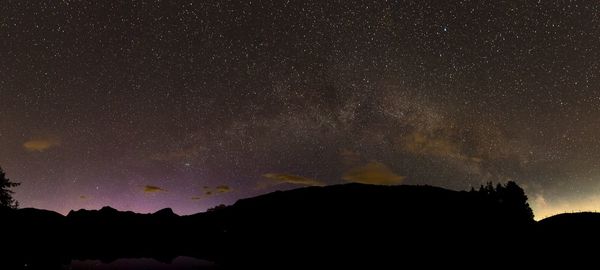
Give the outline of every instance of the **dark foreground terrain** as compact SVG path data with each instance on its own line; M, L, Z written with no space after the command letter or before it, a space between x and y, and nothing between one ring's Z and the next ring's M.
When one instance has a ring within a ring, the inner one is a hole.
M454 191L428 186L377 186L353 184L324 187L313 187L273 193L239 201L231 206L189 216L178 216L169 209L164 209L153 214L138 214L131 212L120 212L109 207L91 211L86 210L72 211L66 217L51 211L34 209L0 210L2 233L2 252L0 256L0 269L57 269L73 260L97 259L108 262L120 258L152 258L167 262L178 256L189 256L213 261L222 268L239 268L281 266L304 266L314 268L321 266L361 266L444 265L476 264L482 261L493 261L495 265L529 262L548 262L549 257L576 253L579 244L589 242L600 246L600 215L591 213L565 214L535 222L522 190L512 182L504 187L484 187L478 191Z

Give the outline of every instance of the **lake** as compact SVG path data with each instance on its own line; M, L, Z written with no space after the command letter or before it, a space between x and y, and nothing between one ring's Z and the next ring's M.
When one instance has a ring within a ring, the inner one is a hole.
M189 257L177 257L171 263L161 262L154 259L145 258L123 259L119 259L109 263L102 262L98 260L87 260L83 261L73 260L70 264L63 267L63 270L139 270L183 270L216 269L216 266L212 262Z

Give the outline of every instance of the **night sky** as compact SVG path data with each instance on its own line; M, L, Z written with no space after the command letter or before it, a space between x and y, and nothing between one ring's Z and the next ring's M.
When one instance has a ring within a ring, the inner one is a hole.
M152 212L168 206L181 215L198 212L222 203L281 189L353 182L381 184L427 184L462 190L488 182L517 181L526 191L537 218L564 211L600 209L600 3L596 1L443 1L433 0L397 1L340 0L332 1L20 1L0 0L0 164L12 180L23 184L15 190L22 207L51 209L65 214L72 209L97 209L107 204L120 210Z

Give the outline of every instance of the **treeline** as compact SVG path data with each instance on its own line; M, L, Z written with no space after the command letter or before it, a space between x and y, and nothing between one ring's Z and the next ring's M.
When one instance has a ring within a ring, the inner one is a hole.
M528 203L528 198L522 188L512 181L510 181L503 185L499 183L495 185L491 182L489 182L485 185L481 185L479 189L471 188L470 193L479 196L492 205L492 207L496 208L504 215L511 218L511 220L533 220L534 214Z

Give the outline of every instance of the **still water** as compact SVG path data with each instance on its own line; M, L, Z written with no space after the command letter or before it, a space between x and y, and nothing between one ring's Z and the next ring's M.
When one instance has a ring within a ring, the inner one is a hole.
M169 263L164 262L160 262L154 259L143 258L129 259L121 259L108 263L95 260L89 260L81 261L73 260L70 264L63 267L63 270L140 270L183 270L216 269L214 263L207 261L189 257L178 257Z

